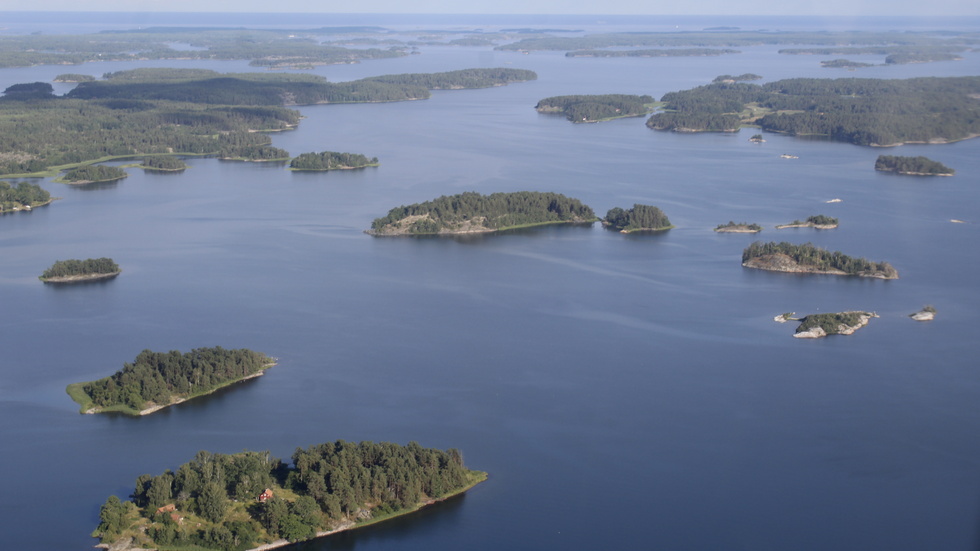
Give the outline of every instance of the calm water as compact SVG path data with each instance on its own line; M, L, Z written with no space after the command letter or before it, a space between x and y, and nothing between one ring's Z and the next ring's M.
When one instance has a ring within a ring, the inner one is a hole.
M746 141L750 134L689 136L649 131L640 118L583 126L534 112L539 98L571 93L662 93L706 83L721 73L759 72L768 80L793 77L980 75L978 52L956 62L877 68L852 73L819 68L817 56L778 56L772 47L711 59L570 59L558 53L508 54L478 48L431 48L419 56L316 70L336 82L379 74L499 66L534 69L540 80L488 90L437 92L427 101L390 104L305 107L299 130L274 136L274 144L295 154L332 149L380 157L380 168L329 174L293 174L279 167L191 158L184 174L145 174L135 169L119 183L82 188L39 182L62 200L32 213L0 217L0 329L4 352L0 372L0 469L7 498L0 503L5 545L12 549L82 549L91 546L99 506L111 492L125 498L138 475L177 467L202 449L225 453L267 449L286 459L296 447L339 439L387 441L462 448L469 466L490 472L490 480L459 499L395 522L301 546L305 550L482 549L971 550L980 543L980 379L978 364L980 141L892 149L889 154L926 155L957 169L957 177L927 180L878 174L871 168L880 150L770 135L762 146ZM471 239L374 239L361 232L390 207L468 191L552 190L582 199L599 213L641 202L661 206L677 227L665 234L627 237L595 227L546 228ZM145 418L79 415L63 387L110 374L142 351L216 346L254 348L281 359L266 376ZM740 268L741 250L754 239L803 241L896 265L902 279L887 281L775 274ZM853 336L801 342L774 314L869 309L882 316ZM112 282L64 288L42 285L35 277L57 259L112 256L125 272ZM0 86L52 78L67 70L98 75L136 65L110 63L0 70ZM773 225L820 213L841 218L837 231L772 230ZM768 228L759 236L713 233L712 227L729 220L756 222ZM926 304L936 305L940 316L929 324L906 318ZM161 63L243 71L244 62Z

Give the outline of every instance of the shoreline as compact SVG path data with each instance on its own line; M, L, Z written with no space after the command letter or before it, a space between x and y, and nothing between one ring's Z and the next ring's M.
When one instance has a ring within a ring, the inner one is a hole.
M391 515L376 519L370 519L360 524L349 520L341 524L341 526L332 530L319 532L312 538L308 540L293 542L281 539L245 551L266 551L308 542L342 532L362 528L414 513L422 509L463 494L479 484L488 480L488 473L480 471L475 471L480 474L475 481L458 490L437 499L430 499L417 505L412 508L403 510Z
M373 237L405 237L426 236L447 237L460 235L487 234L519 229L551 225L559 225L563 224L578 225L593 225L599 218L594 218L590 220L575 220L551 221L498 228L488 228L482 227L475 229L444 231L425 233L411 233L406 231L386 232L381 232L371 229L362 232Z
M897 270L895 276L891 277L881 274L872 274L864 273L850 274L842 270L837 269L823 270L802 265L795 262L791 265L775 266L771 263L771 259L763 258L751 258L742 263L743 267L768 271L788 273L832 275L850 276L881 279L887 280L898 279Z
M138 411L132 410L131 407L128 411L118 410L106 410L106 408L94 407L79 412L82 414L116 413L120 413L131 416L143 416L151 414L171 406L179 404L200 397L209 395L223 388L264 375L266 370L277 365L277 361L266 365L259 371L250 375L230 381L215 388L207 392L175 399L168 403L151 406ZM69 389L74 385L83 385L86 383L74 383L68 387ZM69 390L68 394L74 398Z
M838 228L838 224L824 224L804 223L799 224L788 224L776 225L774 229L797 228L812 228L820 230L829 229L834 229Z
M111 279L121 274L121 270L116 272L108 273L89 274L68 276L58 276L46 278L40 276L39 279L46 284L68 284L107 279Z

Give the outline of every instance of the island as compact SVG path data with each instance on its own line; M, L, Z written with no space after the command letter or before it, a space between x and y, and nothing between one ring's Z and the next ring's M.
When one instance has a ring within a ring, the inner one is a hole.
M601 221L604 227L626 233L646 231L661 231L670 229L674 227L664 213L656 206L636 204L631 208L625 210L618 207L608 210L606 217Z
M757 143L765 143L766 141L764 138L762 134L753 134L749 139L750 142Z
M150 171L165 172L179 172L187 169L187 164L181 159L177 157L169 155L164 155L160 156L153 156L144 158L140 168Z
M619 50L603 50L595 49L571 51L566 53L566 57L694 57L717 56L728 54L735 54L742 53L738 50L730 49L704 48L678 48L674 49L641 49Z
M73 259L56 261L52 266L45 270L39 278L43 283L58 284L78 283L82 282L114 278L121 273L120 267L110 258L102 258L81 260Z
M948 143L980 136L980 105L974 98L980 95L980 76L963 77L925 77L900 80L846 78L836 79L792 78L758 85L744 82L718 82L683 91L670 92L661 97L663 110L652 115L646 123L651 129L684 132L735 132L742 126L754 126L766 131L801 136L813 136L860 145L885 147L911 143Z
M86 414L117 412L135 416L149 414L169 406L211 393L220 388L262 375L266 369L276 365L276 360L263 354L246 349L226 349L219 347L199 348L183 354L178 351L162 352L142 351L132 363L126 362L122 369L110 376L95 381L70 384L66 390L70 397L80 405L80 412Z
M761 232L763 228L758 224L753 223L749 224L744 222L740 223L735 223L734 221L730 221L726 224L719 224L714 230L715 232L724 233L756 233Z
M125 178L129 175L120 167L101 165L84 165L68 171L61 177L54 180L57 182L80 185L84 184L114 181Z
M773 242L766 243L754 242L743 251L741 266L772 271L811 274L852 275L862 277L885 279L898 279L898 271L887 262L873 262L863 258L854 258L837 251L831 252L808 243L797 245L786 242L777 243Z
M910 318L916 321L932 321L935 317L937 311L935 307L931 305L927 305L919 311L909 315Z
M847 312L813 314L803 317L793 336L797 338L820 338L830 335L849 335L868 324L870 319L879 316L873 312L855 311L845 311Z
M433 200L392 209L386 216L375 219L367 233L374 236L428 235L446 235L486 233L526 227L554 224L580 224L591 223L597 220L592 208L575 199L556 193L523 191L508 193L495 193L488 195L470 192L449 196L442 196Z
M810 216L804 221L796 220L790 223L775 226L776 229L793 228L833 229L838 227L838 218L826 216L821 214Z
M16 212L30 212L35 208L50 204L53 200L49 192L40 187L37 183L19 182L15 187L6 181L0 181L0 214L6 214Z
M87 82L97 80L94 76L85 74L71 73L68 73L57 75L53 81L59 83L72 83Z
M302 117L293 107L300 105L362 103L423 100L431 97L431 90L453 90L494 87L537 79L533 71L509 68L464 69L437 73L414 73L378 76L333 84L321 76L308 74L224 73L203 69L144 68L108 73L100 80L81 82L64 96L55 95L51 83L15 84L7 88L0 102L0 175L56 176L60 170L117 159L142 158L152 155L194 155L241 161L290 162L292 154L273 145L269 133L296 128ZM80 177L78 182L107 180L105 175Z
M569 121L576 123L598 122L620 118L641 116L651 113L655 102L654 98L648 95L605 94L607 95L575 95L550 97L540 100L534 108L540 113L551 113L564 115Z
M138 477L129 502L111 494L100 508L99 524L91 536L101 539L99 546L114 549L156 549L160 551L179 551L188 549L265 550L325 536L402 516L461 494L487 479L487 473L465 468L461 451L424 448L415 441L403 446L386 442L346 442L342 440L295 449L290 465L266 452L246 451L228 455L200 450L190 462L158 475L145 474Z
M826 60L820 62L821 67L828 68L843 68L852 69L870 67L874 64L853 61L845 59L835 59L833 60Z
M346 153L325 151L318 153L314 152L301 154L290 161L289 169L296 171L322 171L352 169L379 166L378 157L369 158L362 154Z
M953 176L956 171L941 163L922 156L899 156L879 155L876 160L874 168L878 171L894 172L898 174L920 176Z
M760 75L752 73L745 73L740 75L729 75L727 74L718 76L712 81L716 83L729 83L760 80L764 77Z

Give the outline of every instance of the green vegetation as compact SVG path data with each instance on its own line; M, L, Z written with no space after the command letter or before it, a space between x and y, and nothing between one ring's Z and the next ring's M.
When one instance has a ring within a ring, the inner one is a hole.
M726 224L720 224L713 230L717 232L731 232L752 233L756 233L762 231L762 226L754 223L749 224L744 222L740 223L735 223L734 221L730 221Z
M746 73L736 76L725 74L727 75L720 75L713 80L714 83L729 83L747 81L760 80L764 77L760 75L752 73Z
M899 45L852 47L845 46L826 48L796 48L779 50L779 54L798 55L886 55L885 64L901 64L956 60L962 59L957 53L971 49L966 43L956 44L924 43L916 46ZM864 63L856 63L845 60L836 60L835 62L845 62L849 65L833 65L836 66L872 66ZM834 62L822 62L822 66L832 66L825 64Z
M645 49L623 50L599 50L595 49L570 51L566 53L566 57L693 57L716 56L741 53L740 51L731 49L697 48L689 48L685 49Z
M119 180L129 175L121 168L113 166L101 165L84 165L65 173L65 175L56 181L78 184Z
M91 75L84 74L70 73L65 74L61 74L55 77L54 82L73 83L93 81L95 77Z
M557 113L562 114L569 120L576 123L601 121L624 117L642 116L649 113L655 100L651 96L641 95L605 94L607 95L580 95L558 96L546 98L539 101L535 108L542 113Z
M778 229L796 227L816 227L820 229L825 229L838 226L839 222L837 218L821 215L809 216L805 221L795 220L789 224L779 225L775 227Z
M293 159L290 164L290 169L304 171L320 171L361 168L371 166L378 166L379 163L377 157L369 158L361 154L345 153L327 151L319 153L312 152L302 154Z
M73 259L55 262L51 267L45 270L39 278L41 281L52 282L78 280L92 277L113 276L118 274L122 271L117 264L110 258L104 258L80 260Z
M108 74L107 80L81 83L66 97L53 96L50 83L37 83L10 86L0 102L0 174L50 174L50 170L110 159L161 154L212 155L227 159L289 161L290 153L271 146L271 138L262 132L286 130L299 124L299 113L283 105L322 103L396 101L429 98L429 89L492 86L536 78L534 72L515 69L471 69L426 75L412 74L385 76L335 84L313 75L268 74L223 74L201 69L139 69Z
M181 171L187 169L187 164L180 158L173 156L153 156L145 158L140 166L146 170L163 171Z
M312 539L326 533L360 526L412 512L426 505L463 492L486 479L486 473L465 469L461 453L457 449L441 450L424 448L414 441L405 446L387 443L337 441L295 450L291 466L265 452L247 451L229 455L199 451L192 461L156 476L145 474L138 477L130 501L123 502L116 496L109 496L100 509L100 522L92 535L101 539L102 546L131 538L136 547L175 551L191 549L212 549L240 551L280 539L296 542Z
M52 199L49 192L43 189L37 184L25 182L19 182L15 187L6 181L0 181L0 214L30 209L50 203Z
M808 243L797 245L784 242L778 243L772 242L766 243L754 242L743 251L742 260L743 266L776 271L808 273L825 273L889 279L897 279L898 273L888 262L873 262L863 258L855 258L845 255L838 251L831 252Z
M602 222L605 227L626 233L638 231L658 231L670 229L674 227L666 216L658 207L654 206L635 204L632 208L625 210L618 207L609 210Z
M190 59L249 60L252 66L274 68L307 67L326 64L355 63L364 60L389 58L407 55L402 49L346 48L321 43L319 37L330 33L330 29L302 30L276 29L272 30L186 28L150 28L130 31L107 31L93 34L65 35L36 34L20 36L11 35L0 37L0 67L19 67L44 64L53 65L77 65L85 62ZM174 43L192 44L192 49L175 49L170 46Z
M820 61L821 67L830 68L861 68L874 66L872 64L852 61L845 59L837 59L833 60Z
M838 334L850 334L855 330L867 324L868 318L877 317L873 312L850 311L848 312L830 313L810 314L800 319L801 323L796 329L795 334L811 332L818 328L817 334L831 335Z
M964 139L980 134L980 104L973 98L980 93L980 77L929 77L902 80L862 79L819 79L801 78L784 80L758 85L742 83L717 83L663 95L666 111L652 115L646 124L653 129L687 131L735 131L743 124L754 124L768 131L802 135L814 135L861 145L891 145L914 142L946 142Z
M495 231L544 224L593 222L596 218L593 210L578 200L554 193L525 191L509 193L496 193L484 196L473 191L451 196L443 196L431 201L394 208L384 217L375 219L368 233L378 236L393 235L403 235L446 234Z
M147 409L153 410L209 393L219 388L257 375L275 364L275 360L260 353L245 349L227 350L220 347L195 349L182 355L179 351L157 352L145 350L138 355L133 363L125 363L123 369L108 377L94 381L69 385L67 392L79 404L83 413L93 413L113 411L136 415Z
M908 157L910 156L894 156L880 155L876 160L874 169L880 171L884 171L895 172L899 174L916 175L937 175L950 176L955 174L955 170L948 167L941 163L922 156Z

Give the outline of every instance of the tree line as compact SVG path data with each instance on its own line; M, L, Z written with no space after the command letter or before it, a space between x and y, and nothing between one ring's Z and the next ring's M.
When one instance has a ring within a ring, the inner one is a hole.
M764 243L756 241L743 250L742 263L755 259L763 259L778 255L785 255L800 265L823 271L839 270L851 275L871 276L878 275L891 278L897 276L897 271L887 262L875 262L862 258L855 258L844 254L839 251L832 252L809 243L796 245L786 242L774 242Z
M603 225L615 230L628 232L642 230L661 230L668 229L673 227L668 218L658 207L649 205L635 204L631 209L624 209L617 207L609 210L603 220Z
M539 112L563 114L568 120L578 123L583 122L594 122L602 120L622 117L639 116L650 112L649 104L654 103L654 98L648 95L606 94L604 95L572 95L548 97L539 101L535 107Z
M129 176L122 168L106 165L85 165L66 172L62 179L67 182L72 183L97 182L111 181L121 179Z
M275 361L263 354L246 349L227 350L221 347L199 348L183 354L178 351L162 352L142 351L132 363L126 362L121 370L106 378L81 384L81 390L96 408L114 408L129 413L136 413L145 408L147 404L168 405L175 399L204 394L226 384L258 373L272 365Z
M360 168L378 165L378 157L369 158L362 154L349 153L343 152L324 151L319 153L313 152L301 154L290 161L290 168L294 170L306 170L319 171Z
M7 181L0 181L0 213L2 213L25 207L33 207L41 205L50 201L51 199L50 193L34 183L18 182L14 187Z
M103 257L102 258L81 260L76 259L62 260L58 260L50 267L44 271L40 277L43 280L50 278L66 277L99 274L111 274L121 272L120 267L111 258Z
M130 502L111 495L100 508L100 522L94 533L105 545L129 537L144 548L181 549L195 546L207 549L242 550L283 538L291 542L311 539L321 531L349 526L357 522L416 508L424 502L456 493L482 480L485 474L465 469L460 451L424 448L414 441L405 446L387 443L337 441L295 450L291 466L265 452L243 452L229 455L200 451L192 461L158 475L143 474L137 478Z
M890 171L908 174L947 175L955 174L955 170L948 167L942 163L935 161L923 156L901 156L879 155L874 166L875 170L882 171Z
M555 193L523 191L510 193L495 193L488 195L470 192L449 196L442 196L433 200L391 209L386 216L375 219L372 224L372 232L377 235L392 233L428 234L459 230L468 224L476 229L495 230L533 224L580 221L591 221L595 219L594 211L576 199ZM414 220L404 228L400 222L410 217Z

